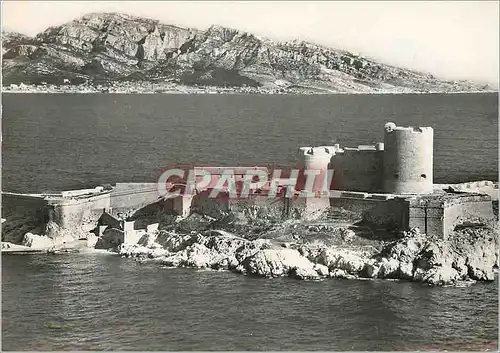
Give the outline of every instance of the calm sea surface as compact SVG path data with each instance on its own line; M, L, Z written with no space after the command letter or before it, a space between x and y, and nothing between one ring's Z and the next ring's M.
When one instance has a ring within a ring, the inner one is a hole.
M2 256L2 349L7 350L251 350L382 350L435 348L458 344L479 345L498 340L498 281L461 288L432 288L415 283L383 281L352 281L332 280L309 282L286 279L267 280L229 273L160 268L157 264L142 264L110 255L75 254L55 256ZM297 147L335 142L349 146L382 141L384 122L393 121L401 125L429 125L435 127L435 182L452 182L486 179L498 180L498 96L494 94L469 95L333 96L260 96L226 95L216 96L152 95L28 95L3 94L2 186L4 190L21 192L57 190L123 181L154 181L159 170L175 163L196 163L224 165L297 162Z
M155 181L161 170L175 163L186 164L192 163L233 166L239 164L293 163L298 161L298 147L327 144L334 140L344 147L383 141L383 125L390 120L400 125L431 126L435 128L435 182L450 182L498 178L498 94L446 95L392 95L274 96L240 95L141 95L3 94L3 189L17 192L48 191L93 186L97 184L133 181Z
M157 264L142 264L110 255L76 255L54 256L2 256L3 350L284 350L376 350L417 349L461 343L479 345L498 338L498 282L479 284L464 288L433 288L410 282L331 280L308 282L285 278L270 280L223 272L160 268Z

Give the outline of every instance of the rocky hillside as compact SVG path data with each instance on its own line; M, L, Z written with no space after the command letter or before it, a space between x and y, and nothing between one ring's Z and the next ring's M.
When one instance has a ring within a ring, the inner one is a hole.
M60 26L50 28L32 38L14 33L2 33L3 77L4 84L18 83L37 84L43 82L58 84L69 81L73 84L80 84L85 82L105 84L114 81L142 81L159 82L166 81L189 85L287 87L306 87L334 92L417 91L463 91L488 89L469 82L445 82L430 75L387 65L344 51L325 47L305 42L277 42L260 38L249 33L213 25L205 31L163 24L155 20L114 13L92 13Z

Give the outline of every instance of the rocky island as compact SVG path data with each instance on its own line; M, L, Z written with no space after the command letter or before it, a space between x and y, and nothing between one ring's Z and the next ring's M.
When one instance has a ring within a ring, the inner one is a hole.
M284 225L271 224L268 231L261 234L254 240L219 230L195 231L189 234L163 230L155 234L145 235L136 245L120 245L115 251L124 256L140 259L153 259L166 266L182 266L203 269L227 270L270 278L284 276L289 276L300 279L317 280L322 278L369 279L400 279L418 281L435 285L456 284L474 280L489 281L494 279L493 269L496 264L497 230L493 224L473 229L461 230L445 241L428 237L417 230L401 233L398 239L385 239L366 235L367 229L357 229L351 225L342 227L323 220L317 224L306 224L299 222L290 222Z
M337 144L332 146L301 147L299 151L304 175L315 174L314 179L295 177L268 179L268 175L276 175L265 167L240 168L216 167L195 167L186 178L173 181L167 178L157 183L120 183L87 189L48 194L30 194L2 193L2 253L40 251L54 253L99 249L141 261L156 261L163 266L223 270L271 278L285 276L309 280L328 278L363 279L396 279L416 281L436 285L458 285L475 281L492 281L498 262L498 183L479 181L449 185L433 184L433 129L429 127L402 127L388 122L384 128L384 142L371 146L341 147ZM231 182L243 186L232 198ZM254 175L260 175L258 183L253 181Z
M491 87L466 81L446 81L428 74L384 64L358 54L301 41L279 42L256 36L250 33L215 25L205 30L186 28L160 23L159 21L117 13L91 13L66 24L49 28L32 38L18 33L2 32L3 82L3 91L53 93L63 92L94 93L249 93L267 94L288 93L300 94L335 93L410 93L477 92L492 91Z
M160 228L141 233L136 243L124 243L123 233L110 231L99 237L91 233L83 234L76 230L68 231L65 236L53 239L28 232L20 239L21 246L6 242L16 220L8 218L11 225L4 228L2 252L14 251L18 252L43 251L54 254L94 249L101 249L140 261L155 261L167 267L188 267L198 269L229 270L234 272L271 278L285 276L309 280L319 280L323 278L362 279L397 279L423 282L433 285L458 285L494 279L494 270L498 262L498 227L495 221L475 224L458 229L447 239L425 235L417 229L389 234L375 231L368 226L363 226L363 221L359 214L333 210L312 222L297 218L284 221L279 213L271 214L264 208L248 208L244 211L221 213L217 218L204 215L194 214L187 217L163 215L159 223ZM140 221L141 217L135 215L126 219Z

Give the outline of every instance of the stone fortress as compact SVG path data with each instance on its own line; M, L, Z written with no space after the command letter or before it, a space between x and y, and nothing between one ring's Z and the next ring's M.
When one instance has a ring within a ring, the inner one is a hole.
M305 169L329 169L334 171L334 185L335 189L373 193L402 194L428 194L433 192L433 129L429 127L400 127L388 122L385 126L384 142L373 145L363 145L353 148L347 147L341 148L339 144L332 146L306 147L299 148L303 153Z
M433 127L402 127L390 122L385 125L384 142L373 145L362 145L352 148L347 147L341 148L339 144L331 146L301 147L305 169L333 170L332 186L334 190L329 191L328 205L322 205L318 207L339 207L360 213L368 224L378 228L407 230L413 228L418 228L424 233L445 237L458 226L464 223L472 223L493 218L492 199L498 200L498 184L488 181L451 185L433 184Z
M265 187L257 193L251 194L248 200L233 200L216 206L224 209L252 206L278 209L285 217L289 217L293 209L299 210L303 217L312 219L330 209L348 210L359 215L363 222L374 229L390 231L417 228L424 233L445 238L458 227L483 222L494 218L492 200L498 200L498 183L486 181L447 185L433 183L433 129L429 127L400 127L393 123L386 123L383 143L353 147L342 147L338 144L331 146L303 147L299 149L303 168L320 170L327 176L333 170L332 183L326 190L324 183L314 183L313 188L315 195L303 198L283 195L279 201L267 199ZM22 236L23 227L9 227L9 219L14 216L23 217L38 225L42 233L53 238L77 228L84 232L93 232L100 238L107 232L117 233L115 238L124 243L135 242L143 232L157 230L157 223L141 221L137 215L149 208L157 212L171 213L186 216L194 212L202 213L203 207L209 200L203 197L205 190L199 190L199 196L181 195L174 199L165 200L159 193L157 183L118 183L92 189L65 191L53 194L21 194L2 192L3 227L19 233L17 243ZM295 196L303 191L299 188L292 191ZM5 237L2 231L2 242Z

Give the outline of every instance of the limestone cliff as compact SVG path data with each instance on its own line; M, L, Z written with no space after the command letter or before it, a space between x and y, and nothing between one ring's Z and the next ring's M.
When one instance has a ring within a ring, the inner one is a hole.
M455 91L480 90L484 88L469 82L445 82L430 75L379 63L373 60L341 50L333 49L306 42L295 41L282 43L260 38L249 33L214 25L204 31L163 24L155 20L114 13L91 13L69 23L50 28L32 38L2 32L3 77L4 83L37 83L44 82L60 84L66 79L72 83L93 82L108 82L117 80L170 81L191 85L196 84L226 86L302 86L338 92L411 91Z

